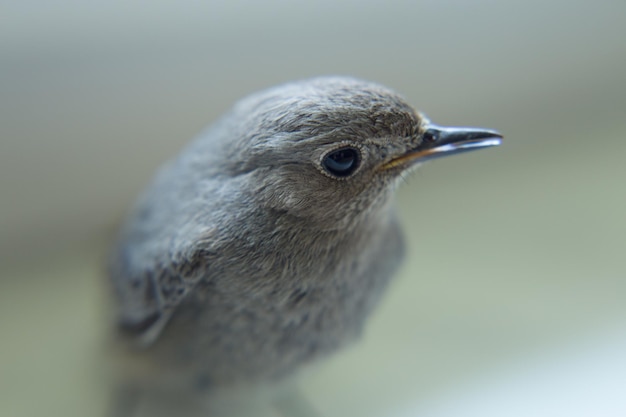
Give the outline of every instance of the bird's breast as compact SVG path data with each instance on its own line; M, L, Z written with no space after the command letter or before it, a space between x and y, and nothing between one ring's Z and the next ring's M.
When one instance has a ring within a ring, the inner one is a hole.
M232 260L247 259L219 266L220 274L200 284L179 310L161 338L162 346L180 360L218 380L252 379L284 375L304 364L333 351L356 338L360 334L366 319L377 303L400 263L403 252L403 243L400 231L394 219L370 235L360 235L353 239L321 242L310 237L305 241L291 235L274 234L271 239L254 247L254 242L249 241L241 246L233 245L227 258ZM280 242L281 237L290 243Z

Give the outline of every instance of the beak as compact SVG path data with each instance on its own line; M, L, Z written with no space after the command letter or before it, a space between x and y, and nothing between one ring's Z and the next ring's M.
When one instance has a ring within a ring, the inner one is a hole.
M502 136L498 131L479 128L451 127L443 127L430 124L427 128L423 135L423 140L418 148L390 161L383 166L384 169L421 162L437 158L471 151L500 145L502 141Z

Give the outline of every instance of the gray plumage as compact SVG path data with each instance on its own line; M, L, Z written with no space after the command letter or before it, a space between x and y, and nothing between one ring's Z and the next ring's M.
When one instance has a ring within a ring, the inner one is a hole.
M428 121L395 93L379 85L350 78L324 77L278 86L246 98L163 167L136 204L122 230L111 257L110 278L114 288L121 339L158 377L192 385L204 380L212 386L279 378L356 338L399 265L404 252L402 234L394 213L392 196L400 175L416 163L394 163L424 147ZM323 165L329 153L346 147L357 150L356 170L348 176L336 176Z

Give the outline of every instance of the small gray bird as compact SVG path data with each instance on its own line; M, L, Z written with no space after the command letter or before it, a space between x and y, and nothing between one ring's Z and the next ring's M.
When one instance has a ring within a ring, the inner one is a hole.
M132 363L149 383L196 389L278 379L306 364L341 347L358 336L370 312L375 307L403 257L402 230L394 213L393 196L401 176L425 160L501 144L501 134L491 130L434 126L393 91L373 83L345 77L323 77L278 86L247 97L161 169L133 209L120 234L112 254L109 272L115 295L120 340L131 353Z

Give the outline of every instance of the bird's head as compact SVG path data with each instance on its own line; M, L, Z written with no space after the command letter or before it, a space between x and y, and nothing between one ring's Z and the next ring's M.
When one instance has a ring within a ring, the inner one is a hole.
M491 130L467 128L447 128L434 125L394 92L377 84L344 77L323 77L288 84L263 91L239 102L224 122L232 136L224 139L227 156L219 170L231 176L251 176L254 180L245 182L260 203L270 208L308 221L316 227L332 229L364 218L386 207L401 176L426 160L501 144L501 134Z

